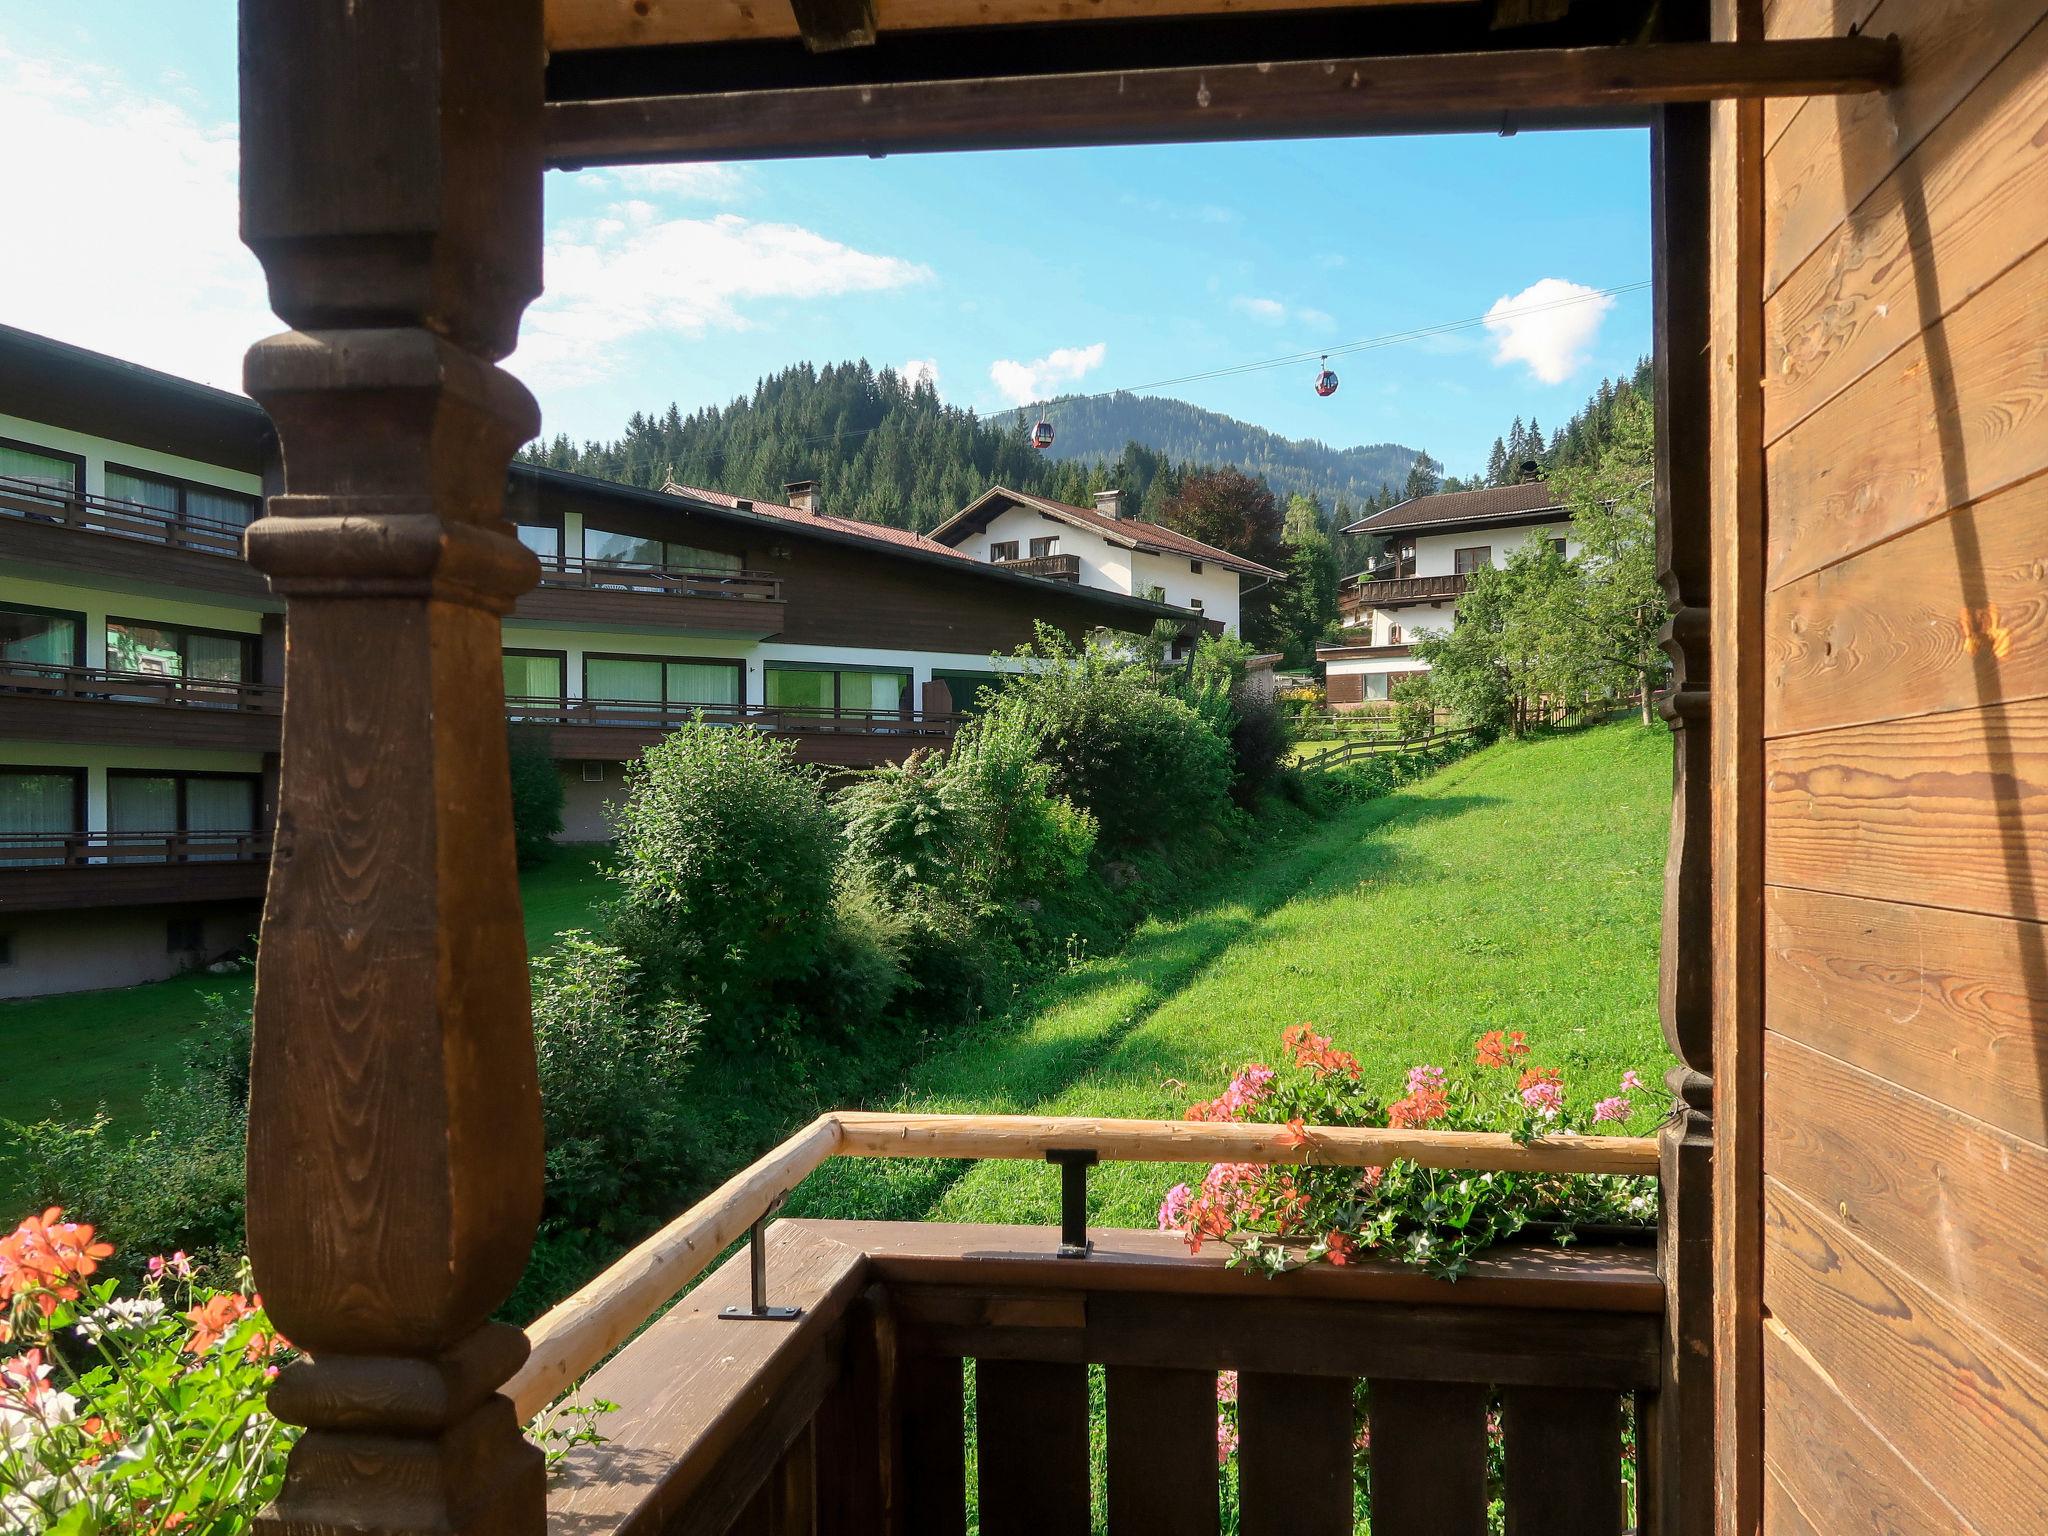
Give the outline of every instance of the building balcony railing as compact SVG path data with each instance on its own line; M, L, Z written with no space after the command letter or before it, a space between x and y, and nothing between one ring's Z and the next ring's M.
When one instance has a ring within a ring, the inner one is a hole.
M1079 557L1073 554L1055 554L1046 556L1018 558L991 562L1008 571L1066 582L1080 582L1081 564Z
M543 560L541 587L663 594L684 597L764 602L781 601L782 579L764 572L708 570L688 567L563 557Z
M0 832L0 912L29 912L257 901L263 894L273 842L268 832L206 831L71 832Z
M0 475L0 516L94 532L182 550L239 558L243 550L241 526L180 518L177 514L140 503L54 488L44 483Z
M1449 602L1463 596L1470 578L1464 573L1444 575L1418 576L1360 581L1344 588L1339 595L1340 613L1347 619L1372 608L1427 602Z
M663 732L675 729L700 715L711 723L745 725L781 735L829 734L950 739L962 718L956 714L926 714L912 710L806 709L780 706L705 704L621 700L514 697L506 699L508 718L524 724Z
M1326 662L1334 660L1398 660L1413 657L1413 645L1408 643L1382 645L1322 645L1317 648L1317 659Z
M202 863L247 863L268 860L271 849L271 835L250 831L59 831L51 832L0 832L0 868L65 868Z
M0 695L19 695L94 703L119 703L275 715L282 711L282 688L275 685L127 672L105 668L78 667L9 660L0 662Z
M1641 1489L1659 1477L1658 1437L1624 1427L1656 1405L1665 1294L1650 1247L1539 1244L1495 1249L1454 1285L1373 1256L1269 1278L1232 1265L1225 1243L1192 1256L1175 1233L1083 1228L1086 1193L1069 1183L1061 1228L768 1219L787 1193L830 1157L1046 1158L1382 1165L1398 1156L1438 1167L1656 1174L1656 1142L1624 1137L1550 1137L1523 1145L1500 1135L1045 1118L846 1114L824 1116L653 1236L529 1329L530 1357L503 1390L526 1420L603 1362L571 1401L607 1401L601 1440L566 1453L549 1496L550 1529L605 1532L803 1530L829 1505L834 1529L963 1531L973 1476L984 1533L1146 1529L1211 1534L1219 1528L1219 1372L1235 1371L1236 1495L1242 1530L1352 1531L1356 1457L1368 1457L1374 1530L1485 1531L1490 1497L1504 1498L1509 1529L1620 1532L1631 1525L1624 1468L1632 1454ZM1506 1483L1489 1487L1490 1415L1498 1404ZM751 1233L747 1246L671 1307L723 1249ZM1106 1451L1100 1503L1090 1460L1096 1411ZM1091 1409L1090 1367L1106 1367L1104 1406ZM1358 1382L1370 1383L1364 1419L1355 1407ZM971 1425L965 1363L974 1361Z

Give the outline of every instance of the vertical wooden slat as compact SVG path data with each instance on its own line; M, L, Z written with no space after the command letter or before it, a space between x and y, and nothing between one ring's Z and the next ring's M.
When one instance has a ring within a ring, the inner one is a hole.
M1502 1391L1502 1423L1505 1442L1506 1536L1620 1536L1624 1522L1622 1472L1621 1401L1613 1391L1588 1389L1522 1388Z
M1239 1495L1241 1536L1347 1536L1352 1531L1355 1436L1352 1381L1337 1377L1292 1377L1243 1372L1239 1375Z
M826 1536L864 1536L887 1527L891 1488L898 1473L893 1436L889 1432L894 1391L893 1326L880 1288L871 1286L848 1312L838 1380L820 1408L813 1425L816 1484L826 1492L818 1508L817 1527Z
M1087 1536L1091 1529L1087 1367L1079 1365L986 1359L977 1361L976 1379L979 1516L982 1536Z
M1219 1528L1217 1376L1211 1371L1155 1369L1112 1365L1106 1369L1108 1528L1111 1536L1213 1536Z
M1478 1385L1375 1379L1371 1384L1371 1490L1374 1529L1403 1536L1484 1536L1487 1530L1486 1435L1487 1388Z
M730 1536L812 1536L817 1527L816 1442L815 1423L804 1428L730 1528Z
M964 1536L966 1525L965 1441L963 1363L959 1358L910 1353L899 1356L896 1376L899 1432L900 1503L904 1536Z

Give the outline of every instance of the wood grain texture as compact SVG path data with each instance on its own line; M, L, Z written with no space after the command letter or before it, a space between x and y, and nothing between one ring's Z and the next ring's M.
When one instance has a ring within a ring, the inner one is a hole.
M1979 1530L2017 1533L2048 1529L2048 1379L2039 1365L1958 1314L1948 1302L1906 1276L1798 1195L1771 1179L1765 1188L1766 1296L1771 1314L1851 1401L1869 1406L1883 1430L1935 1492Z
M1107 1428L1107 1526L1119 1536L1212 1536L1219 1530L1220 1508L1217 1458L1218 1376L1209 1371L1110 1366L1105 1373Z
M1773 441L1943 315L1952 312L2048 238L2048 23L2037 25L2001 63L1777 290L1767 308L1766 438Z
M1766 732L1774 736L2022 700L2048 694L2048 553L2040 534L2048 522L2048 474L2040 475L1776 589L1767 598Z
M1878 365L1779 440L1768 455L1772 526L1769 585L1784 584L2048 468L2048 353L2039 298L2048 277L2048 247L2043 247Z
M2048 1142L2048 931L2036 924L1941 909L1773 887L1767 894L1766 976L1771 1029L2037 1145Z
M1952 1307L2037 1360L2048 1360L2048 1248L2043 1245L2038 1209L2027 1193L2048 1188L2048 1148L1996 1130L1773 1032L1766 1039L1766 1072L1772 1098L1764 1149L1765 1173L1835 1218L1899 1269L1946 1298Z
M1766 1530L1771 1529L1773 1513L1783 1522L1787 1505L1797 1514L1789 1529L1818 1531L1805 1516L1807 1509L1843 1521L1843 1529L1876 1536L1907 1536L1911 1533L1953 1532L1957 1536L1979 1536L1922 1478L1782 1326L1767 1320L1764 1335L1765 1388L1772 1415L1785 1429L1768 1440L1765 1459L1786 1503L1767 1506Z
M980 1529L984 1536L1089 1536L1091 1525L1087 1370L1084 1366L1010 1360L979 1360L976 1366L976 1438Z
M898 1356L895 1379L900 1429L900 1476L897 1489L905 1536L964 1536L967 1521L963 1365L960 1359L910 1352Z
M1767 1462L1762 1507L1763 1521L1760 1529L1764 1536L1827 1536L1805 1513L1794 1495L1776 1471ZM1902 1531L1893 1536L1906 1536Z
M1764 11L1765 34L1772 38L1843 36L1862 29L1879 0L1766 0ZM1764 117L1764 141L1767 147L1774 146L1795 117L1812 101L1807 98L1786 98L1766 102Z
M1500 1395L1505 1457L1505 1496L1508 1536L1619 1536L1624 1527L1621 1398L1611 1391L1507 1389Z
M1808 103L1772 146L1764 167L1766 197L1772 212L1765 255L1765 292L1770 295L1835 232L1849 214L1978 85L2048 9L2040 0L1886 0L1871 11L1865 29L1871 35L1897 34L1903 47L1900 86L1884 95Z
M1486 1465L1486 1388L1375 1378L1370 1385L1370 1478L1374 1522L1378 1528L1436 1536L1483 1536L1487 1529Z
M1352 1530L1354 1439L1353 1382L1344 1378L1303 1379L1266 1373L1240 1372L1238 1385L1240 1533L1244 1536L1348 1536ZM1394 1524L1393 1529L1427 1530L1426 1526Z
M2048 699L1783 738L1769 744L1767 755L1768 875L1771 883L1883 900L1909 892L1917 903L2040 920L2048 911Z

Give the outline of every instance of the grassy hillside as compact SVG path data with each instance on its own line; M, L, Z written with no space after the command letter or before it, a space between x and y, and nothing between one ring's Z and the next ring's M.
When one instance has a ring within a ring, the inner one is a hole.
M895 1107L919 1111L1025 1112L1176 1118L1246 1060L1273 1060L1284 1027L1310 1020L1360 1057L1369 1080L1395 1089L1410 1064L1459 1058L1487 1028L1526 1030L1538 1064L1564 1067L1568 1081L1608 1091L1628 1066L1654 1078L1670 1064L1656 1018L1657 953L1670 763L1668 734L1629 722L1527 743L1501 743L1412 788L1345 812L1246 877L1230 898L1143 928L1121 954L1084 964L1039 989L1017 1021L956 1045L905 1082ZM791 1204L799 1214L1051 1222L1057 1219L1057 1178L1040 1164L843 1161L819 1170ZM1117 1163L1092 1176L1094 1221L1147 1227L1174 1170Z

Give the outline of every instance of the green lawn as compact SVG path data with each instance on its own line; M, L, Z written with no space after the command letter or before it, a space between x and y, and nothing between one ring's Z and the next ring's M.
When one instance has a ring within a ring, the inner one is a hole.
M134 987L0 1003L0 1119L34 1120L53 1115L82 1120L102 1106L117 1123L137 1118L154 1069L175 1067L183 1041L213 994L245 1007L253 985L250 975L218 976L199 973ZM601 864L586 850L570 849L520 880L530 949L545 948L560 929L590 925L592 907L605 893Z
M1243 1061L1276 1058L1282 1028L1310 1020L1360 1057L1368 1078L1397 1092L1408 1065L1459 1059L1487 1028L1526 1030L1538 1064L1564 1067L1568 1083L1609 1090L1627 1066L1658 1077L1669 1063L1656 1015L1659 917L1671 754L1666 732L1619 722L1579 733L1490 748L1403 792L1348 810L1244 875L1229 898L1142 928L1121 954L1091 962L1041 987L1020 1024L998 1025L932 1059L904 1085L895 1108L1178 1118L1192 1100L1209 1097ZM800 1214L1055 1222L1058 1179L1040 1164L846 1161L829 1164L799 1190L791 1209ZM1092 1220L1148 1227L1173 1169L1112 1163L1092 1176Z

